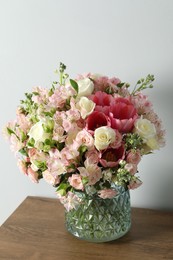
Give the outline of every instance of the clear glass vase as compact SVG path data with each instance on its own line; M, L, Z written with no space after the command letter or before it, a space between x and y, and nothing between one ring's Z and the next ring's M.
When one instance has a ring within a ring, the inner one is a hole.
M126 190L122 187L117 187L118 193L114 198L110 199L103 199L99 197L94 196L90 197L84 196L82 202L77 209L73 209L68 212L65 212L65 222L67 230L73 235L79 238L92 242L106 242L114 240L119 238L125 235L129 231L131 224L131 216L130 195L129 190Z

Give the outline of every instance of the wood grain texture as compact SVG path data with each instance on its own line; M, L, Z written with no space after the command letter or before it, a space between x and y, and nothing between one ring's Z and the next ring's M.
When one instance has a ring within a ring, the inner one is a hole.
M111 260L126 259L134 260L173 259L173 212L165 212L146 209L132 208L132 227L128 234L118 240L106 243L91 243L77 239L67 232L64 225L64 207L55 199L36 197L27 197L24 201L0 228L0 260L7 259L23 259L60 260Z

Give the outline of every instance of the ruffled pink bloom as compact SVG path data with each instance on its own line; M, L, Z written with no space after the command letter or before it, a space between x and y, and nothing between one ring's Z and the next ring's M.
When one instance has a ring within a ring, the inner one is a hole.
M90 150L85 153L85 157L87 160L89 165L90 164L98 164L99 160L99 152L94 148Z
M20 171L26 175L27 175L27 171L26 162L22 160L18 159L17 166L18 166Z
M137 171L137 165L132 163L127 163L124 168L132 175L134 175Z
M98 196L104 199L111 199L117 195L117 191L112 189L102 189L104 190L100 190L98 193L99 195Z
M48 171L50 170L47 170L42 173L43 175L44 180L50 184L54 186L55 185L59 184L60 180L60 177L54 172L52 173Z
M16 112L17 116L17 122L19 126L19 127L24 133L28 133L27 132L30 128L31 127L31 123L28 117L22 113L21 114L21 110L18 108Z
M103 167L114 167L118 165L121 159L122 160L123 160L125 156L125 150L123 145L116 149L110 148L109 148L103 152L101 153L100 154L100 162Z
M33 181L31 182L38 183L38 172L34 171L30 166L27 171L27 172L28 177Z
M134 151L136 150L133 150L129 151L126 157L126 162L129 163L136 164L136 165L140 162L141 158L141 155L139 150Z
M110 146L110 147L116 149L114 148L119 148L121 146L122 142L122 137L121 133L117 130L115 130L115 142L111 143Z
M102 174L100 166L99 168L96 164L88 164L90 163L86 160L84 164L86 166L84 167L78 167L78 169L80 173L80 175L84 177L88 177L88 183L89 185L93 185L97 182L102 178Z
M152 103L148 100L148 96L145 95L139 92L135 95L131 95L130 98L131 103L133 104L137 111L139 115L145 114L150 112L152 108Z
M137 181L132 180L129 184L128 187L128 189L135 189L141 186L142 184L143 183L139 180L135 180Z
M83 190L84 186L83 185L81 176L78 174L72 174L72 176L68 178L68 180L71 186L78 190Z
M69 191L66 196L58 196L60 200L60 201L64 206L67 211L68 212L73 209L76 209L80 203L81 201L81 199L76 195L70 191Z
M94 79L95 91L105 91L107 89L116 90L116 85L120 83L121 82L120 79L114 77L112 78L108 78L107 76L103 76L95 77L93 75Z
M86 126L87 130L89 130L93 132L96 128L103 126L110 126L110 121L109 117L105 115L105 114L101 112L96 111L94 112L88 116L87 120L86 121Z
M34 89L33 87L33 92L38 93L35 95L33 95L32 100L33 101L38 104L40 104L44 103L48 100L49 94L49 90L47 88L39 87L35 87Z
M135 108L131 102L127 99L125 98L119 97L115 99L113 100L115 101L111 102L109 113L109 115L111 122L111 127L114 129L116 129L124 133L129 132L132 130L134 123L138 116L137 112Z

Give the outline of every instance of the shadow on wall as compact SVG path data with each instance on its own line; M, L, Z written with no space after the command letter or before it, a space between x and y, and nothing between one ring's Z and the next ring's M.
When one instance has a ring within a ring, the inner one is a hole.
M173 168L165 165L161 170L165 172L159 172L159 176L163 175L163 177L162 181L159 182L159 185L155 191L155 195L154 195L157 199L157 203L161 205L161 209L166 209L173 210ZM164 179L164 175L165 173L165 177Z

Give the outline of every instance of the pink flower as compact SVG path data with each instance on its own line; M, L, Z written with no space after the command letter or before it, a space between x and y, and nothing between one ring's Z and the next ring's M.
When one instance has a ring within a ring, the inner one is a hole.
M80 175L84 177L88 177L88 183L89 185L93 185L97 182L102 178L102 174L100 166L99 168L96 164L88 164L90 163L86 160L84 164L86 166L84 167L78 167L78 169L80 173Z
M127 163L138 164L139 163L141 159L141 155L139 150L133 150L129 151L126 157L126 161Z
M52 173L48 171L50 170L47 170L42 173L43 175L44 180L50 184L54 186L54 185L59 184L60 180L60 177L54 172Z
M100 190L98 193L99 195L98 196L104 199L110 199L116 196L117 195L117 191L112 189L102 189L104 190Z
M60 200L62 204L63 202L64 206L68 212L73 209L76 209L80 203L81 201L81 199L76 195L70 191L69 191L66 196L67 197L63 196Z
M114 167L118 165L120 161L120 160L124 159L125 154L125 150L123 145L116 149L110 148L109 148L103 152L101 153L100 154L100 162L103 167Z
M135 107L139 115L145 114L150 112L152 108L152 103L149 101L147 96L142 94L143 93L138 93L135 95L131 95L130 100Z
M79 132L78 133L76 137L76 142L80 145L78 146L84 145L88 147L89 148L93 147L94 143L94 140L91 134L87 131L85 130L87 129L84 129Z
M138 180L134 180L130 181L129 186L128 184L128 189L135 189L142 185L142 182L141 181L137 179Z
M72 174L72 176L68 178L68 180L71 186L78 190L83 190L84 187L83 186L82 179L80 175L78 174Z
M99 152L94 148L86 152L85 157L87 160L88 164L98 164L99 160Z
M109 78L106 76L102 76L92 75L91 78L93 78L95 87L95 91L101 90L99 91L106 91L104 90L109 89L116 90L116 85L121 82L120 79L113 77L115 78Z
M134 123L138 116L138 115L134 106L127 98L117 97L119 98L115 98L113 102L112 101L110 107L109 111L109 115L111 122L111 127L120 131L124 133L129 132L132 130Z
M27 171L27 174L32 181L32 182L37 183L38 183L38 172L37 172L31 169L33 168L29 167Z
M20 171L26 175L27 175L27 171L26 162L22 160L18 159L18 161L17 166L18 166Z
M110 122L109 117L105 115L105 114L101 112L96 111L94 112L90 115L88 117L86 122L86 126L87 130L93 131L97 128L101 127L102 126L110 126Z
M109 111L110 103L115 99L111 96L113 95L110 95L104 92L99 91L97 92L93 95L90 96L90 99L96 104L95 111L103 112L104 114L109 115Z
M127 163L124 168L129 172L130 172L131 175L134 175L137 171L137 165L132 163Z

